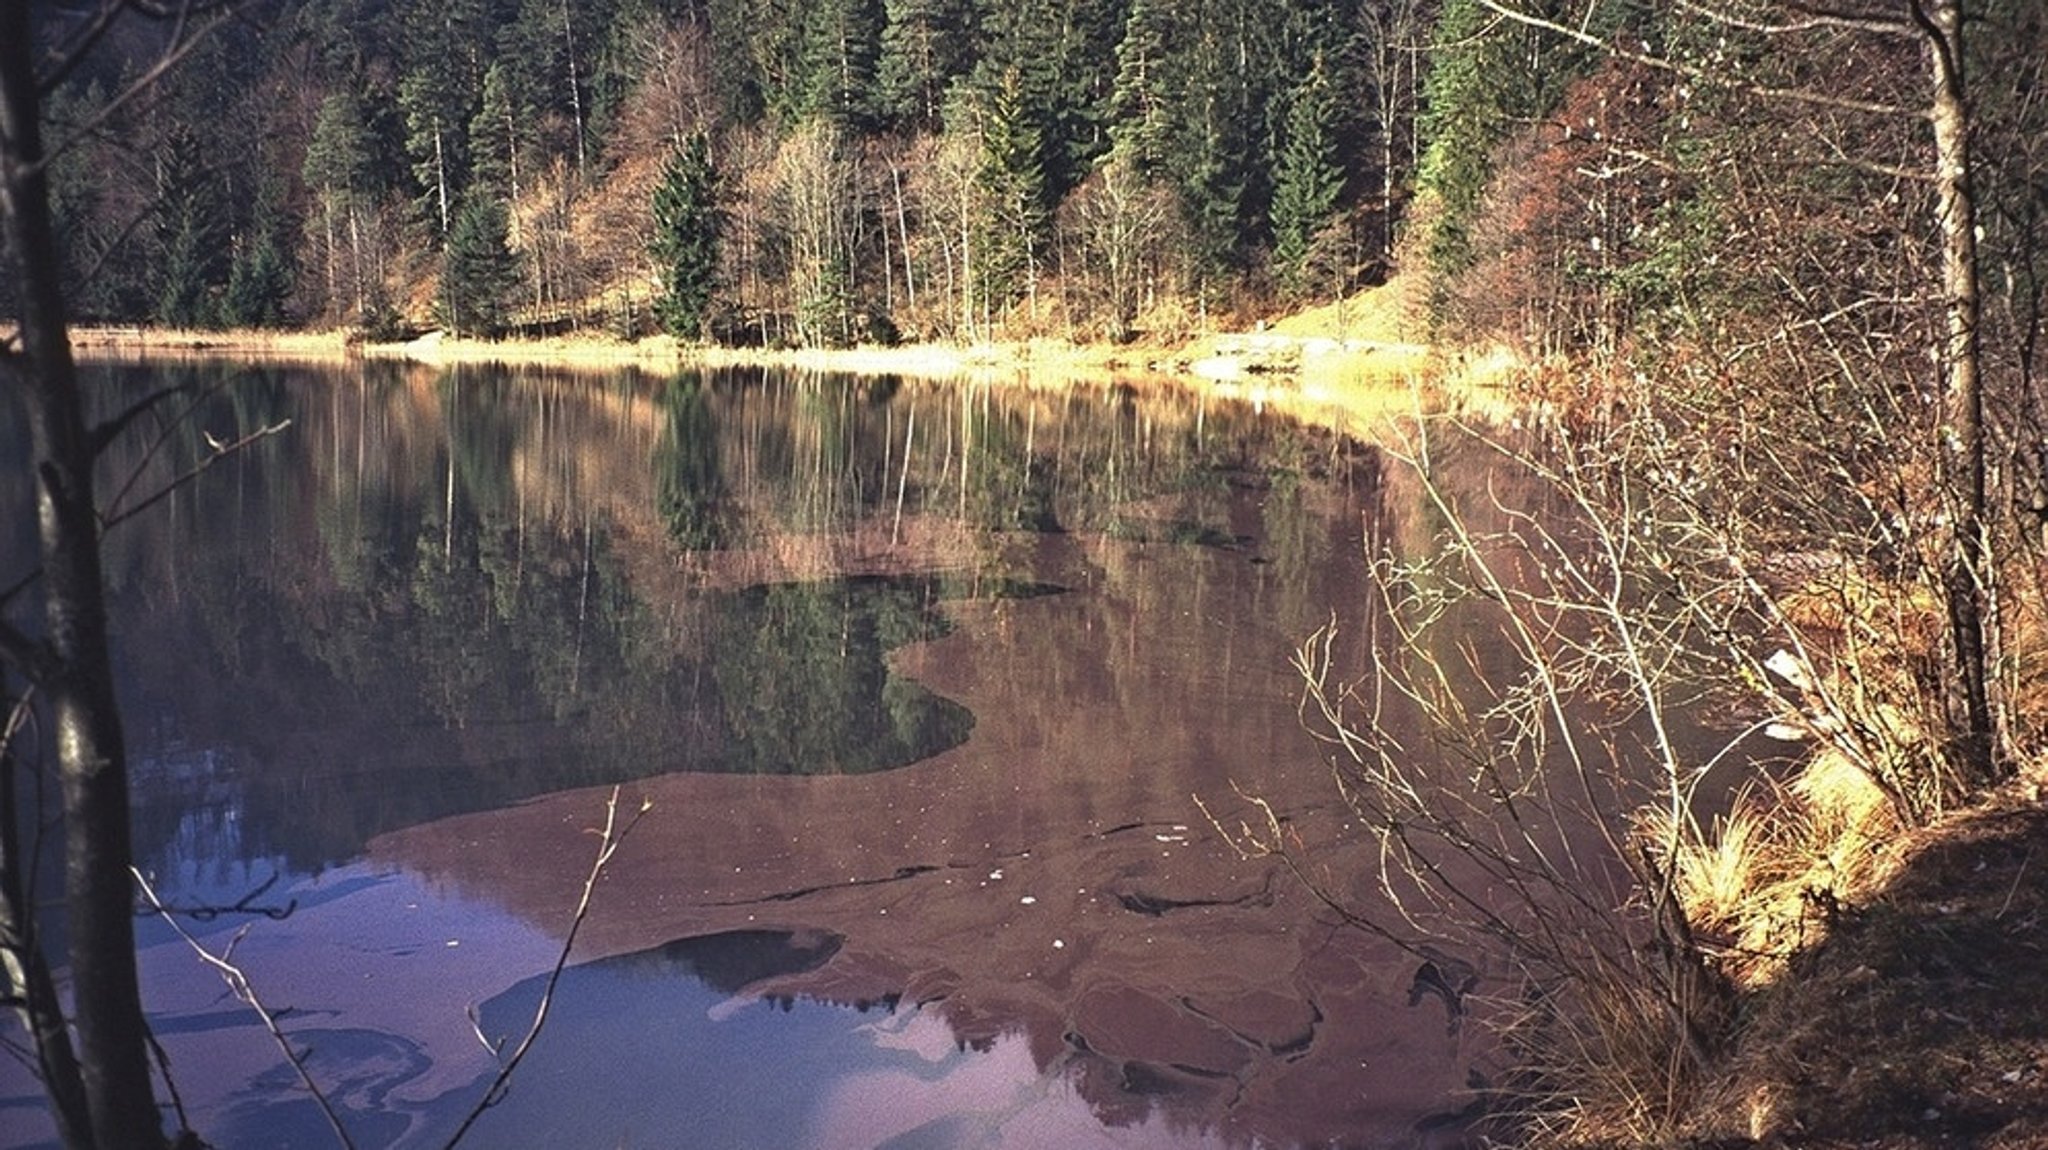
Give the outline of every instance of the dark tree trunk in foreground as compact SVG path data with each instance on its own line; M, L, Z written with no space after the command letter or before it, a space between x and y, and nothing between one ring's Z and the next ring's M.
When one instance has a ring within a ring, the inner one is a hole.
M46 704L56 741L66 839L65 901L77 1055L90 1132L66 1132L75 1144L101 1148L164 1146L153 1093L135 961L126 760L111 671L92 475L95 448L85 425L78 380L70 349L45 179L29 4L3 3L0 10L0 247L20 302L18 339L0 354L6 385L20 389L31 432L40 548L44 633L38 642L9 629L5 646Z

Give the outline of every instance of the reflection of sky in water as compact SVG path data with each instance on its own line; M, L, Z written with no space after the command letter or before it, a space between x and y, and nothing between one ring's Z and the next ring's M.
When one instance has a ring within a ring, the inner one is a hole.
M999 1038L988 1052L944 1059L923 1044L935 1042L952 1055L951 1031L944 1022L922 1012L909 1011L876 1028L873 1038L879 1047L907 1042L944 1071L938 1078L888 1066L851 1072L828 1086L816 1126L806 1135L806 1144L886 1147L890 1150L937 1150L956 1147L1089 1147L1200 1146L1198 1140L1148 1124L1119 1130L1104 1129L1092 1116L1089 1107L1063 1076L1038 1074L1025 1039L1014 1035Z
M930 1010L850 1007L736 995L690 975L689 967L651 953L578 964L566 971L545 1030L503 1102L486 1114L466 1144L493 1147L701 1146L727 1148L875 1147L916 1150L962 1147L1188 1147L1202 1142L1162 1124L1105 1129L1057 1068L1041 1075L1022 1036L1004 1036L984 1050L962 1049L947 1023ZM495 1073L468 1018L473 1007L486 1034L516 1045L559 943L502 910L427 886L410 872L380 873L361 865L279 880L260 905L297 905L288 920L223 915L186 928L215 954L229 950L291 1035L360 1146L440 1146ZM139 923L145 997L194 1124L220 1150L332 1146L333 1135L256 1019L165 925L149 919ZM20 1064L0 1063L0 1147L45 1145L49 1135L40 1101ZM165 883L165 901L194 906L216 888Z
M479 1139L490 1145L550 1147L687 1144L731 1148L862 1147L919 1148L1200 1145L1184 1135L1146 1129L1104 1130L1057 1070L1041 1075L1023 1036L1003 1036L985 1051L960 1048L949 1025L930 1010L849 1007L734 997L678 972L664 978L658 966L631 957L577 967L565 975L544 1042L523 1066L513 1094L478 1126ZM531 980L482 1008L487 1033L527 1016L540 980Z

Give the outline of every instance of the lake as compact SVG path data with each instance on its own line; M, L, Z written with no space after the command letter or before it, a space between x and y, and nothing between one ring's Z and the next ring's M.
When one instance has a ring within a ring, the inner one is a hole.
M1242 857L1221 834L1270 800L1337 888L1370 898L1375 866L1300 718L1293 649L1334 617L1343 659L1363 670L1367 540L1417 531L1417 504L1373 446L1214 395L1109 384L1032 388L748 371L601 376L367 362L346 367L92 367L102 406L175 382L193 386L110 453L101 491L130 507L241 435L279 427L110 533L107 550L143 867L193 938L244 968L360 1146L440 1146L461 1122L529 1023L589 875L613 787L627 833L602 873L535 1050L464 1145L556 1147L1259 1147L1454 1145L1468 1077L1492 1071L1486 1039L1416 987L1417 960L1339 921L1274 859ZM168 926L140 921L145 997L194 1127L226 1148L335 1145L326 1121L257 1022ZM10 1059L0 1066L0 1142L31 1146L49 1135L33 1085ZM9 566L30 552L24 490L11 464L0 479Z

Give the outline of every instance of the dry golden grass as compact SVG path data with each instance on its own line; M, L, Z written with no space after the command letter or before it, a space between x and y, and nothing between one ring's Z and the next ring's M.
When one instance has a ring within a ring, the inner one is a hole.
M1885 849L1905 830L1891 800L1867 773L1838 754L1823 749L1785 781L1766 781L1740 794L1728 812L1703 828L1693 822L1674 828L1667 812L1646 813L1638 829L1643 841L1659 851L1690 922L1722 970L1739 988L1754 989L1779 978L1798 955L1822 940L1828 917L1839 907L1856 905L1876 895L1897 865L1896 853Z
M1790 973L1751 994L1736 1048L1698 1106L1691 1132L1699 1144L1723 1145L1740 1139L1829 1150L1902 1150L1940 1145L2012 1150L2048 1146L2048 965L2039 961L2048 937L2048 903L2036 875L2048 852L2048 815L2027 795L2005 790L1929 826L1887 839L1881 881L1865 900L1834 915L1825 946L1811 947Z
M140 327L86 327L72 327L70 335L74 353L84 360L110 360L234 358L320 362L338 361L351 354L354 343L353 334L337 330L299 332L256 329L197 331Z
M828 349L731 348L683 343L665 336L626 341L593 331L537 339L458 339L437 331L403 343L367 343L354 332L185 331L140 327L75 329L74 344L82 358L105 360L236 358L338 363L355 357L400 360L435 367L463 364L500 364L603 372L628 367L661 374L696 367L754 366L1041 386L1098 385L1108 380L1145 386L1173 381L1369 438L1423 414L1453 413L1482 420L1506 420L1520 404L1503 355L1444 357L1420 341L1422 328L1412 286L1400 280L1285 317L1257 333L1239 336L1202 334L1195 316L1162 313L1145 317L1150 336L1132 344L1074 343L1049 337L970 345L937 343ZM1283 349L1274 364L1231 378L1208 378L1191 369L1229 340L1266 340Z

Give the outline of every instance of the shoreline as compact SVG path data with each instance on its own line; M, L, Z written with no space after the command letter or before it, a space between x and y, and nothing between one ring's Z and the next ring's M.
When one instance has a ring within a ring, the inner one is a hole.
M505 340L456 339L437 332L403 342L366 342L353 332L198 331L137 327L81 326L70 329L74 357L88 363L172 363L217 360L326 366L373 361L419 366L431 370L487 365L601 373L632 369L663 376L689 370L749 367L1027 387L1113 386L1181 389L1238 401L1367 438L1385 438L1389 426L1425 414L1456 412L1494 420L1510 417L1517 405L1501 373L1449 365L1436 349L1421 344L1351 340L1276 332L1218 333L1175 343L1073 344L1052 340L970 345L941 344L771 349L688 344L661 335L630 342L595 335Z
M436 331L405 341L375 342L341 329L319 331L201 330L79 325L69 330L74 353L83 359L237 358L333 363L357 359L394 360L436 366L483 363L606 371L627 365L664 371L687 367L782 366L860 374L896 374L938 378L1015 370L1172 374L1155 366L1154 356L1172 357L1176 350L1155 345L1117 348L1046 341L969 345L944 344L864 345L846 348L740 348L686 343L661 335L631 341L587 334L562 337L490 339L455 338Z

